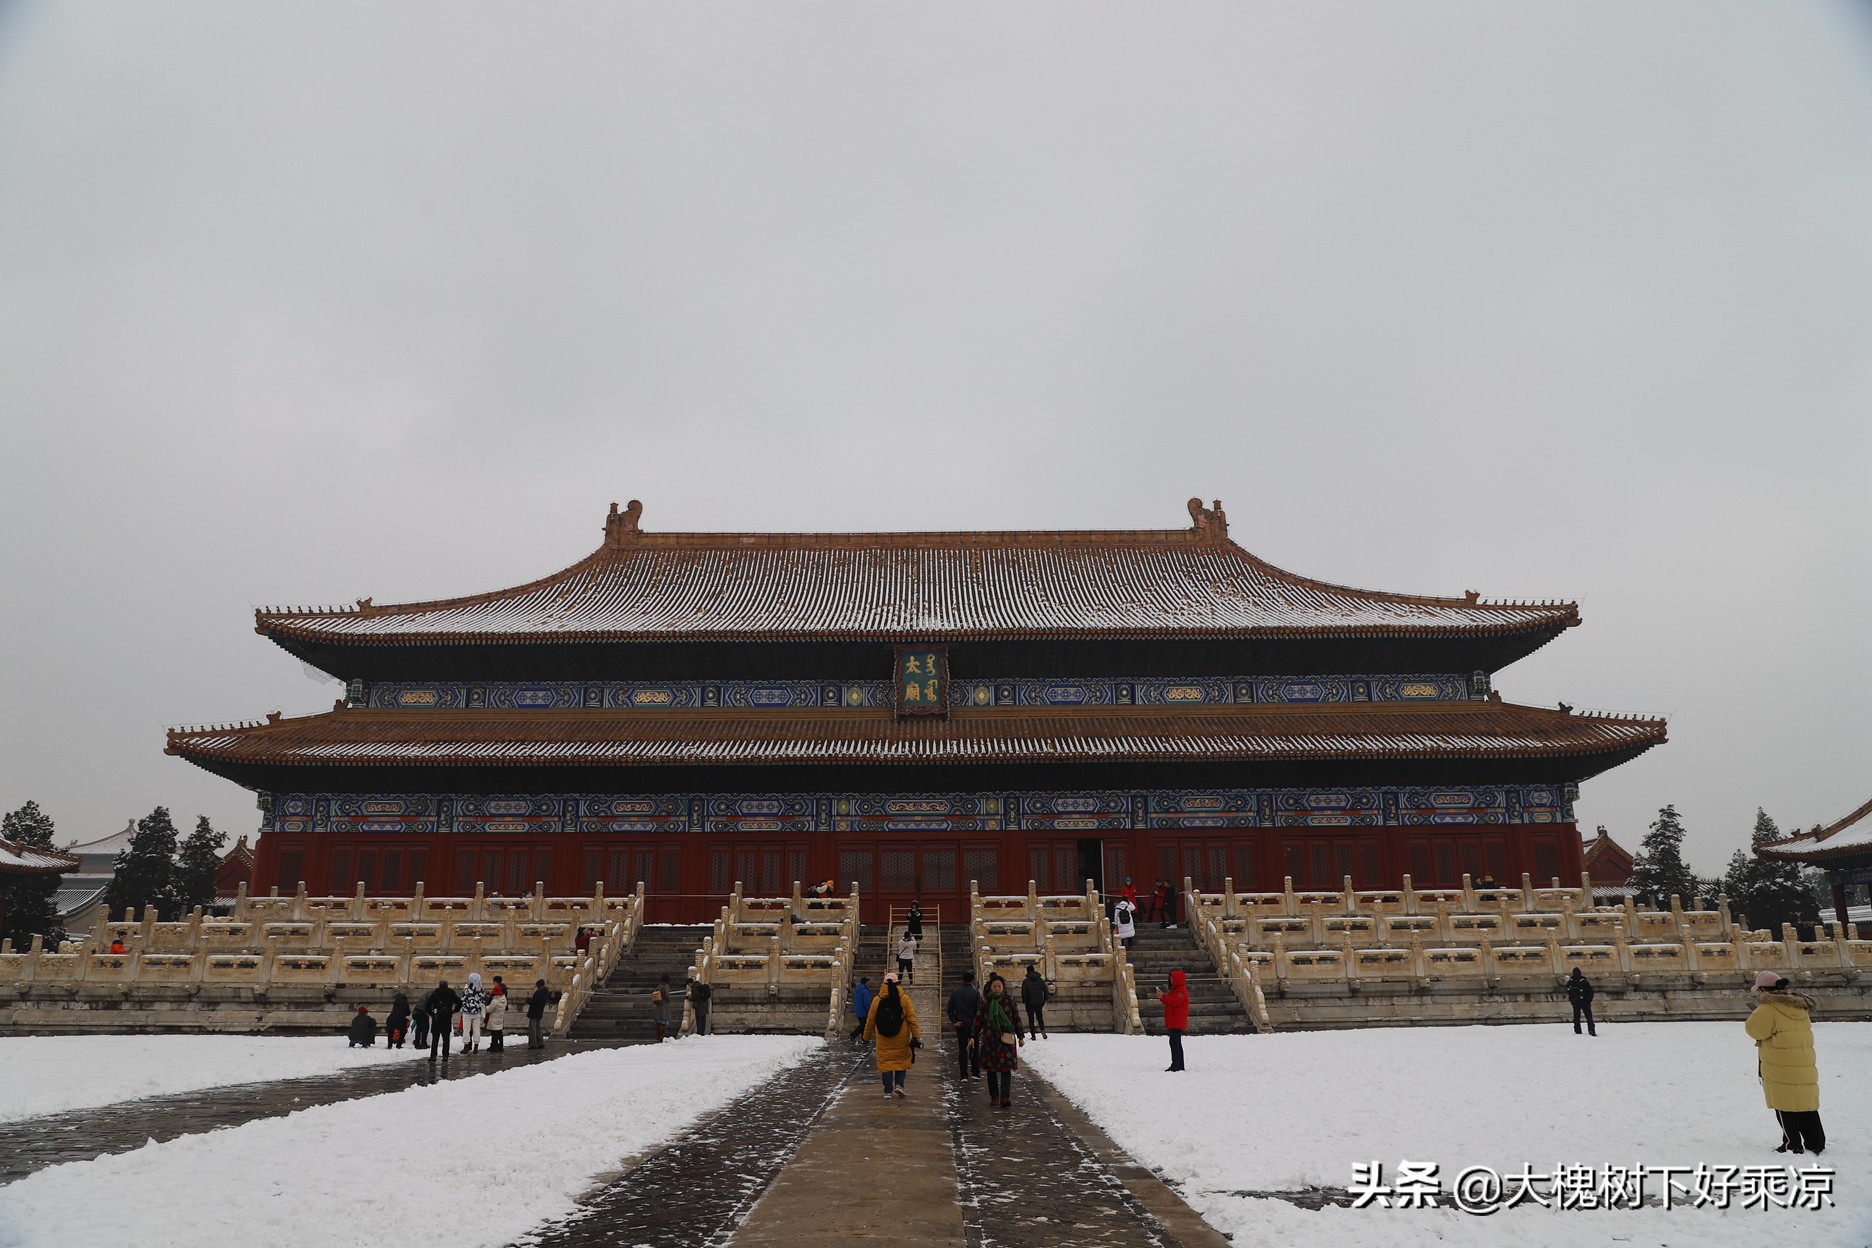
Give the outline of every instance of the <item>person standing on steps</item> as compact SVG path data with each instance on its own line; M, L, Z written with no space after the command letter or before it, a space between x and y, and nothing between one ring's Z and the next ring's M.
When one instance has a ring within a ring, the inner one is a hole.
M428 1060L432 1062L436 1060L438 1045L444 1061L448 1059L453 1015L461 1008L461 999L443 979L427 998L430 1039L430 1055Z
M852 1004L857 1023L850 1035L851 1040L858 1041L863 1034L868 1018L873 998L873 993L868 981L868 977L860 976L852 992Z
M1159 880L1153 895L1153 917L1159 918L1161 927L1168 929L1174 925L1174 892L1168 882Z
M897 948L897 973L904 982L914 982L913 966L918 947L918 939L906 930Z
M1002 1107L1010 1107L1012 1076L1018 1066L1018 1048L1025 1043L1019 1009L1007 988L1006 981L998 974L991 974L987 983L986 992L976 1017L975 1032L981 1067L986 1073L990 1103Z
M982 1074L978 1049L974 1041L975 1026L981 1003L981 996L975 985L974 971L964 970L961 974L960 981L948 1000L946 1010L958 1047L959 1074L962 1079L980 1078Z
M913 1045L920 1045L920 1029L914 1008L908 996L900 992L898 973L892 972L885 975L883 987L871 1007L863 1035L865 1041L875 1041L874 1064L882 1079L885 1097L906 1097L905 1079L914 1059Z
M1027 967L1021 986L1021 1000L1026 1012L1028 1039L1047 1037L1044 1019L1044 1008L1050 996L1050 988L1034 964Z
M544 979L538 979L534 990L528 1000L526 1013L528 1022L528 1049L541 1049L545 1047L542 1034L544 1013L551 998Z
M712 988L709 984L697 981L692 974L687 982L687 999L690 1005L693 1019L693 1034L700 1036L709 1034L709 1017Z
M1583 974L1581 968L1575 966L1566 985L1566 994L1572 1006L1573 1016L1573 1028L1576 1034L1580 1034L1583 1014L1588 1035L1597 1036L1591 1007L1596 992L1593 985Z
M906 935L914 937L920 944L923 934L923 912L920 905L920 900L913 900L906 917L905 928Z
M1815 1002L1805 995L1794 991L1789 980L1770 970L1759 973L1752 991L1758 1000L1744 1027L1757 1046L1759 1075L1768 1107L1775 1112L1784 1136L1776 1152L1823 1154L1827 1143L1820 1117L1817 1066L1811 1017Z
M659 976L658 984L651 994L650 1000L657 1041L661 1042L666 1038L669 1024L669 1009L671 993L670 977L666 974Z
M465 1053L475 1051L482 1031L488 995L483 987L480 973L469 974L467 985L459 999L462 1025L463 1045L461 1050Z
M1131 903L1121 900L1115 908L1113 925L1115 936L1121 941L1124 948L1129 950L1135 937L1134 911Z
M1168 990L1159 994L1159 1000L1163 1007L1165 1027L1171 1051L1171 1064L1165 1072L1185 1071L1183 1040L1188 1025L1189 997L1184 969L1175 969L1170 972Z

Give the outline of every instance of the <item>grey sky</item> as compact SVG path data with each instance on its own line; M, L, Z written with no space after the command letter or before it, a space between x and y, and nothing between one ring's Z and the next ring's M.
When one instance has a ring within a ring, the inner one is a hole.
M1634 847L1656 806L1675 801L1689 822L1693 863L1712 870L1745 840L1757 804L1788 825L1835 819L1872 795L1872 490L1872 29L1862 8L1820 4L1089 4L681 6L114 4L0 6L0 674L0 806L36 797L71 835L101 835L159 803L251 832L252 796L160 753L164 724L325 709L336 694L250 630L254 604L402 600L495 588L554 571L596 547L608 502L641 497L647 529L1181 527L1189 495L1224 499L1237 541L1290 570L1379 589L1580 599L1585 625L1497 677L1510 700L1669 713L1673 743L1585 787L1578 814Z

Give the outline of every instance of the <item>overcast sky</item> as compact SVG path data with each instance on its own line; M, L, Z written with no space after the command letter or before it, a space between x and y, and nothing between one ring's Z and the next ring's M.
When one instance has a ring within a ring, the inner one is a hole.
M1814 3L707 5L85 3L0 5L0 675L0 807L37 798L67 834L88 840L159 804L251 833L253 796L161 753L165 724L328 709L336 692L251 630L255 604L404 600L493 589L555 571L596 547L608 503L641 497L646 529L1183 528L1187 497L1223 498L1238 542L1292 571L1384 590L1578 598L1585 625L1496 677L1509 700L1669 714L1672 743L1584 786L1578 817L1632 846L1668 801L1687 818L1693 865L1713 871L1745 840L1758 804L1787 826L1834 820L1872 794L1872 23L1863 7Z

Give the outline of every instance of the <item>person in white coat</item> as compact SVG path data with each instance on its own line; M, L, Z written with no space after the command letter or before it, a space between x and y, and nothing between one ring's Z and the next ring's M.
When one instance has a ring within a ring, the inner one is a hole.
M488 1040L489 1052L501 1052L504 1048L505 1021L509 1003L505 986L497 975L486 1006L484 1025Z
M897 948L897 961L898 973L907 982L914 982L913 963L918 947L918 939L906 931Z
M1126 949L1130 948L1135 935L1135 923L1133 911L1129 902L1120 899L1114 910L1114 933Z
M485 1012L489 997L482 985L481 975L477 972L469 974L467 985L461 995L461 1024L464 1052L474 1051L483 1028Z

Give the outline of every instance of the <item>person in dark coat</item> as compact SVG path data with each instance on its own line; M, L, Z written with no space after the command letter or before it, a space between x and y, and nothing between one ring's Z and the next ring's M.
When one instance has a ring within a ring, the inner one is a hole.
M1022 981L1020 996L1026 1013L1028 1038L1046 1037L1044 1017L1044 1008L1050 996L1050 988L1035 966L1030 964Z
M1164 1021L1171 1051L1171 1064L1165 1072L1185 1071L1182 1041L1188 1025L1189 1000L1184 969L1175 969L1170 972L1168 990L1158 995L1164 1011Z
M687 997L693 1017L693 1034L700 1036L709 1035L709 1021L712 993L712 986L690 977L687 983Z
M428 1000L430 1027L430 1062L436 1061L438 1046L443 1059L447 1060L452 1037L451 1032L453 1015L460 1010L462 1002L460 997L443 979L430 994Z
M920 905L920 901L913 901L906 916L905 927L906 934L915 937L920 941L923 933L923 912Z
M403 1048L411 1012L408 998L401 990L394 995L392 1008L386 1020L386 1045L391 1048Z
M873 997L873 993L866 977L861 976L852 991L852 1004L858 1022L849 1038L855 1041L862 1036L869 1014Z
M348 1029L348 1047L374 1047L377 1030L377 1021L369 1013L367 1005L359 1005L356 1013L351 1020Z
M534 990L528 999L526 1013L528 1024L528 1048L533 1049L545 1048L542 1034L543 1020L550 996L544 979L538 979Z
M1592 1007L1595 991L1593 985L1583 974L1582 970L1575 966L1565 988L1573 1010L1573 1026L1576 1034L1580 1034L1582 1014L1586 1024L1587 1034L1596 1036Z
M1019 1007L1000 974L991 974L987 984L987 991L977 1012L975 1032L981 1067L985 1071L991 1103L1004 1107L1010 1107L1012 1075L1018 1067L1018 1049L1024 1042Z
M957 1042L959 1069L961 1078L980 1078L982 1073L979 1057L979 1050L974 1037L976 1022L981 1003L981 995L975 985L975 974L965 969L961 974L960 981L948 1000L946 1012Z
M429 1027L431 1015L431 1001L433 989L415 1005L412 1016L412 1047L419 1050L430 1046Z

